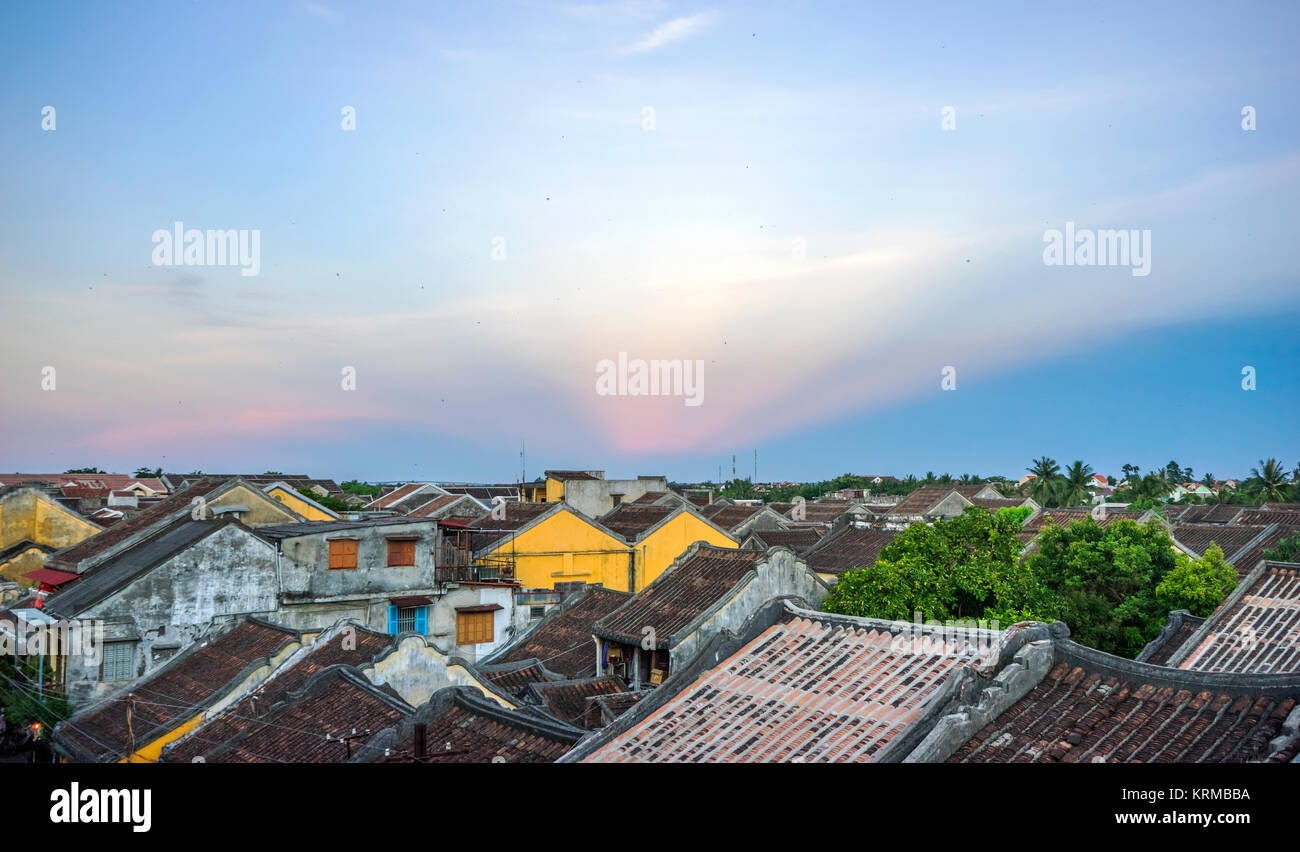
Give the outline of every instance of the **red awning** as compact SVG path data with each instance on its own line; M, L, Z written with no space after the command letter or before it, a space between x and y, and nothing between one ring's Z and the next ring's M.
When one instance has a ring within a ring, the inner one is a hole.
M409 597L400 597L390 599L390 604L397 607L402 608L432 605L431 598L420 596L411 596Z
M454 608L457 613L475 613L492 612L503 609L502 605L496 604L488 604Z
M26 576L38 582L52 586L58 586L71 581L77 579L79 575L46 568L42 568L27 573Z

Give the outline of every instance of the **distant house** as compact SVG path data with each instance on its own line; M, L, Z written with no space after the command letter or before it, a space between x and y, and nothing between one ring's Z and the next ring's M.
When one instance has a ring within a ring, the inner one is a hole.
M604 471L548 470L545 474L545 503L565 502L578 511L590 517L602 516L621 504L635 502L649 492L661 493L669 491L666 476L639 476L634 479L612 480L606 479Z
M276 500L284 504L307 521L317 521L338 520L339 516L336 512L322 505L308 493L300 492L283 481L278 481L263 487L263 491ZM314 495L318 497L323 495Z
M875 564L881 553L900 533L896 530L874 529L862 529L851 526L846 526L827 535L805 553L804 558L809 568L826 582L833 583L846 571L857 568L865 568Z
M635 566L627 541L601 523L581 514L566 503L506 503L495 517L489 513L467 524L472 562L482 571L495 569L511 575L526 589L553 589L559 584L575 582L601 584L611 588L626 588Z
M40 485L14 484L0 488L0 580L8 580L27 586L53 582L52 586L69 578L56 573L30 576L44 567L47 557L58 550L77 544L101 532L101 526L56 500Z

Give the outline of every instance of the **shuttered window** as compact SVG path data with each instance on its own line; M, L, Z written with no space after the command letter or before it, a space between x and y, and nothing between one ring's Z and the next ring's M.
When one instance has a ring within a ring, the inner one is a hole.
M485 643L493 641L494 625L494 612L477 612L473 613L457 613L457 645L463 645Z
M391 604L388 608L388 631L391 636L403 632L414 632L427 636L428 622L428 606L400 607Z
M416 539L408 540L389 540L387 544L387 566L392 567L406 567L415 565L415 557Z
M358 540L331 540L329 544L329 569L353 569L357 568Z
M103 645L103 657L101 669L101 680L106 682L129 679L134 676L134 643L128 642L116 642Z

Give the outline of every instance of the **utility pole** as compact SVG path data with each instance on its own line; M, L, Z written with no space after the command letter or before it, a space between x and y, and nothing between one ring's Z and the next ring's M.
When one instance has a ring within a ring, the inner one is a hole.
M133 714L136 697L132 694L128 694L126 706L126 721L127 725L126 758L127 762L131 762L131 755L134 753Z
M733 481L736 477L736 457L733 453L732 460L732 473Z

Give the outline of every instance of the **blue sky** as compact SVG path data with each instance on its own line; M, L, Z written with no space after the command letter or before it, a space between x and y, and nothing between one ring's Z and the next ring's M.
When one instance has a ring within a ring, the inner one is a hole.
M749 469L757 447L762 479L820 478L845 471L1017 473L1040 453L1117 473L1119 464L1162 465L1171 458L1221 476L1244 475L1262 456L1300 463L1295 215L1300 176L1295 5L1095 4L1067 13L1037 4L605 3L356 4L323 2L38 4L0 9L0 395L0 469L177 467L186 470L301 470L332 477L512 480L526 441L530 477L545 467L592 467L689 479ZM153 265L151 235L178 220L188 227L260 230L261 273L251 278L230 267ZM594 365L625 351L635 358L704 361L705 402L596 395ZM1150 230L1152 271L1043 265L1043 233L1064 226ZM1241 391L1240 368L1257 367L1258 391ZM957 368L957 391L938 390L942 367ZM356 391L341 390L342 368L355 368ZM41 130L45 105L56 107L57 128ZM41 390L46 366L57 368L57 389ZM1256 109L1256 130L1241 129L1245 105ZM341 129L341 109L351 106L357 129Z

